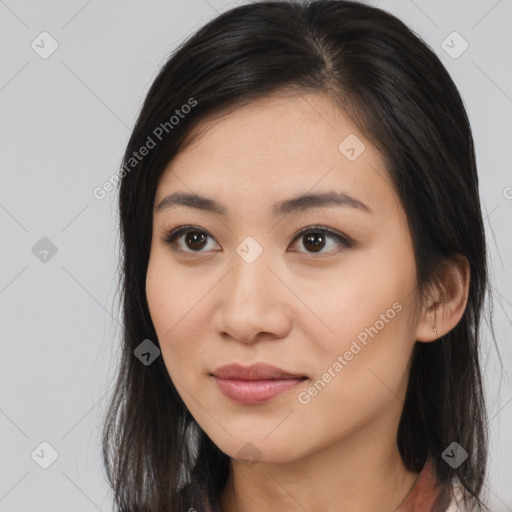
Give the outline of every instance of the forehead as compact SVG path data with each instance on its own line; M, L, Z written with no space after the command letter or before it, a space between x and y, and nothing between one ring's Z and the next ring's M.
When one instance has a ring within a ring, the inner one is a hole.
M192 130L191 137L196 139L182 152L182 156L207 155L221 161L230 161L235 162L247 160L249 164L255 161L279 163L291 158L295 160L312 157L320 163L332 161L332 156L339 152L339 144L350 135L355 136L362 142L364 137L345 113L335 106L326 95L317 93L300 94L278 92L243 105L232 107L201 122ZM378 156L373 148L369 148L374 156Z
M386 199L386 194L393 196L384 168L382 156L340 109L324 94L288 95L275 94L226 111L200 123L191 134L198 137L174 158L161 177L155 200L156 205L166 195L176 190L203 195L220 195L232 201L238 197L242 200L253 199L274 201L307 191L339 190L357 197L366 204L372 204L378 209L379 203Z

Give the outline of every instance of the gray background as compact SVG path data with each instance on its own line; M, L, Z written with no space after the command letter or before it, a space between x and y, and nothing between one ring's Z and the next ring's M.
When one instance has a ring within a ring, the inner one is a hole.
M99 436L101 420L119 353L119 309L116 302L117 228L116 191L97 201L91 192L118 170L121 157L141 102L158 69L175 46L214 15L242 2L225 3L221 0L163 1L48 1L0 0L0 168L1 176L0 199L0 331L0 512L110 511L110 493L101 467ZM512 0L401 0L381 0L378 5L400 17L436 51L450 72L465 101L474 132L493 279L495 332L505 368L512 363L511 332L512 288L509 263L512 259L511 221L512 207L511 137L512 133ZM485 342L482 351L491 422L490 501L493 512L512 511L512 386L508 374L500 375L497 352L492 343ZM51 50L50 41L39 36L45 30L58 42L58 49L45 60L30 46L34 40L40 52ZM32 248L46 236L58 250L45 256ZM47 441L59 455L47 470L38 465L51 462L49 449L39 444ZM462 41L449 35L456 31L470 44L464 53L453 58L462 48Z

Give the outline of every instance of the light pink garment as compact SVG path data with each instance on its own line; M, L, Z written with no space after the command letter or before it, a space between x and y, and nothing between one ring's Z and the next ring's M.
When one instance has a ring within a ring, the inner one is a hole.
M435 474L435 468L432 460L428 458L415 484L396 512L449 512L462 510L458 508L453 508L454 504L450 502L450 498L448 489L444 488L437 482Z

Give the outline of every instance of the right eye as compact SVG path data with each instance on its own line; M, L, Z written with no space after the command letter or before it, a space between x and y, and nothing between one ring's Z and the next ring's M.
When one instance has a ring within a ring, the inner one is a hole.
M187 225L189 226L181 226L165 233L162 238L162 242L170 246L173 251L191 254L206 252L202 250L207 244L207 240L210 236L207 232L197 227ZM189 250L183 248L183 242Z

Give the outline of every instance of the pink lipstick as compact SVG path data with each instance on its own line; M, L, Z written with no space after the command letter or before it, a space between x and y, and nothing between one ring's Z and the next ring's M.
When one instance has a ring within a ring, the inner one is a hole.
M215 379L218 389L227 397L239 403L248 404L255 404L262 403L278 395L295 387L308 378L303 375L286 371L271 365L258 363L247 367L237 364L226 365L216 369L211 374Z

